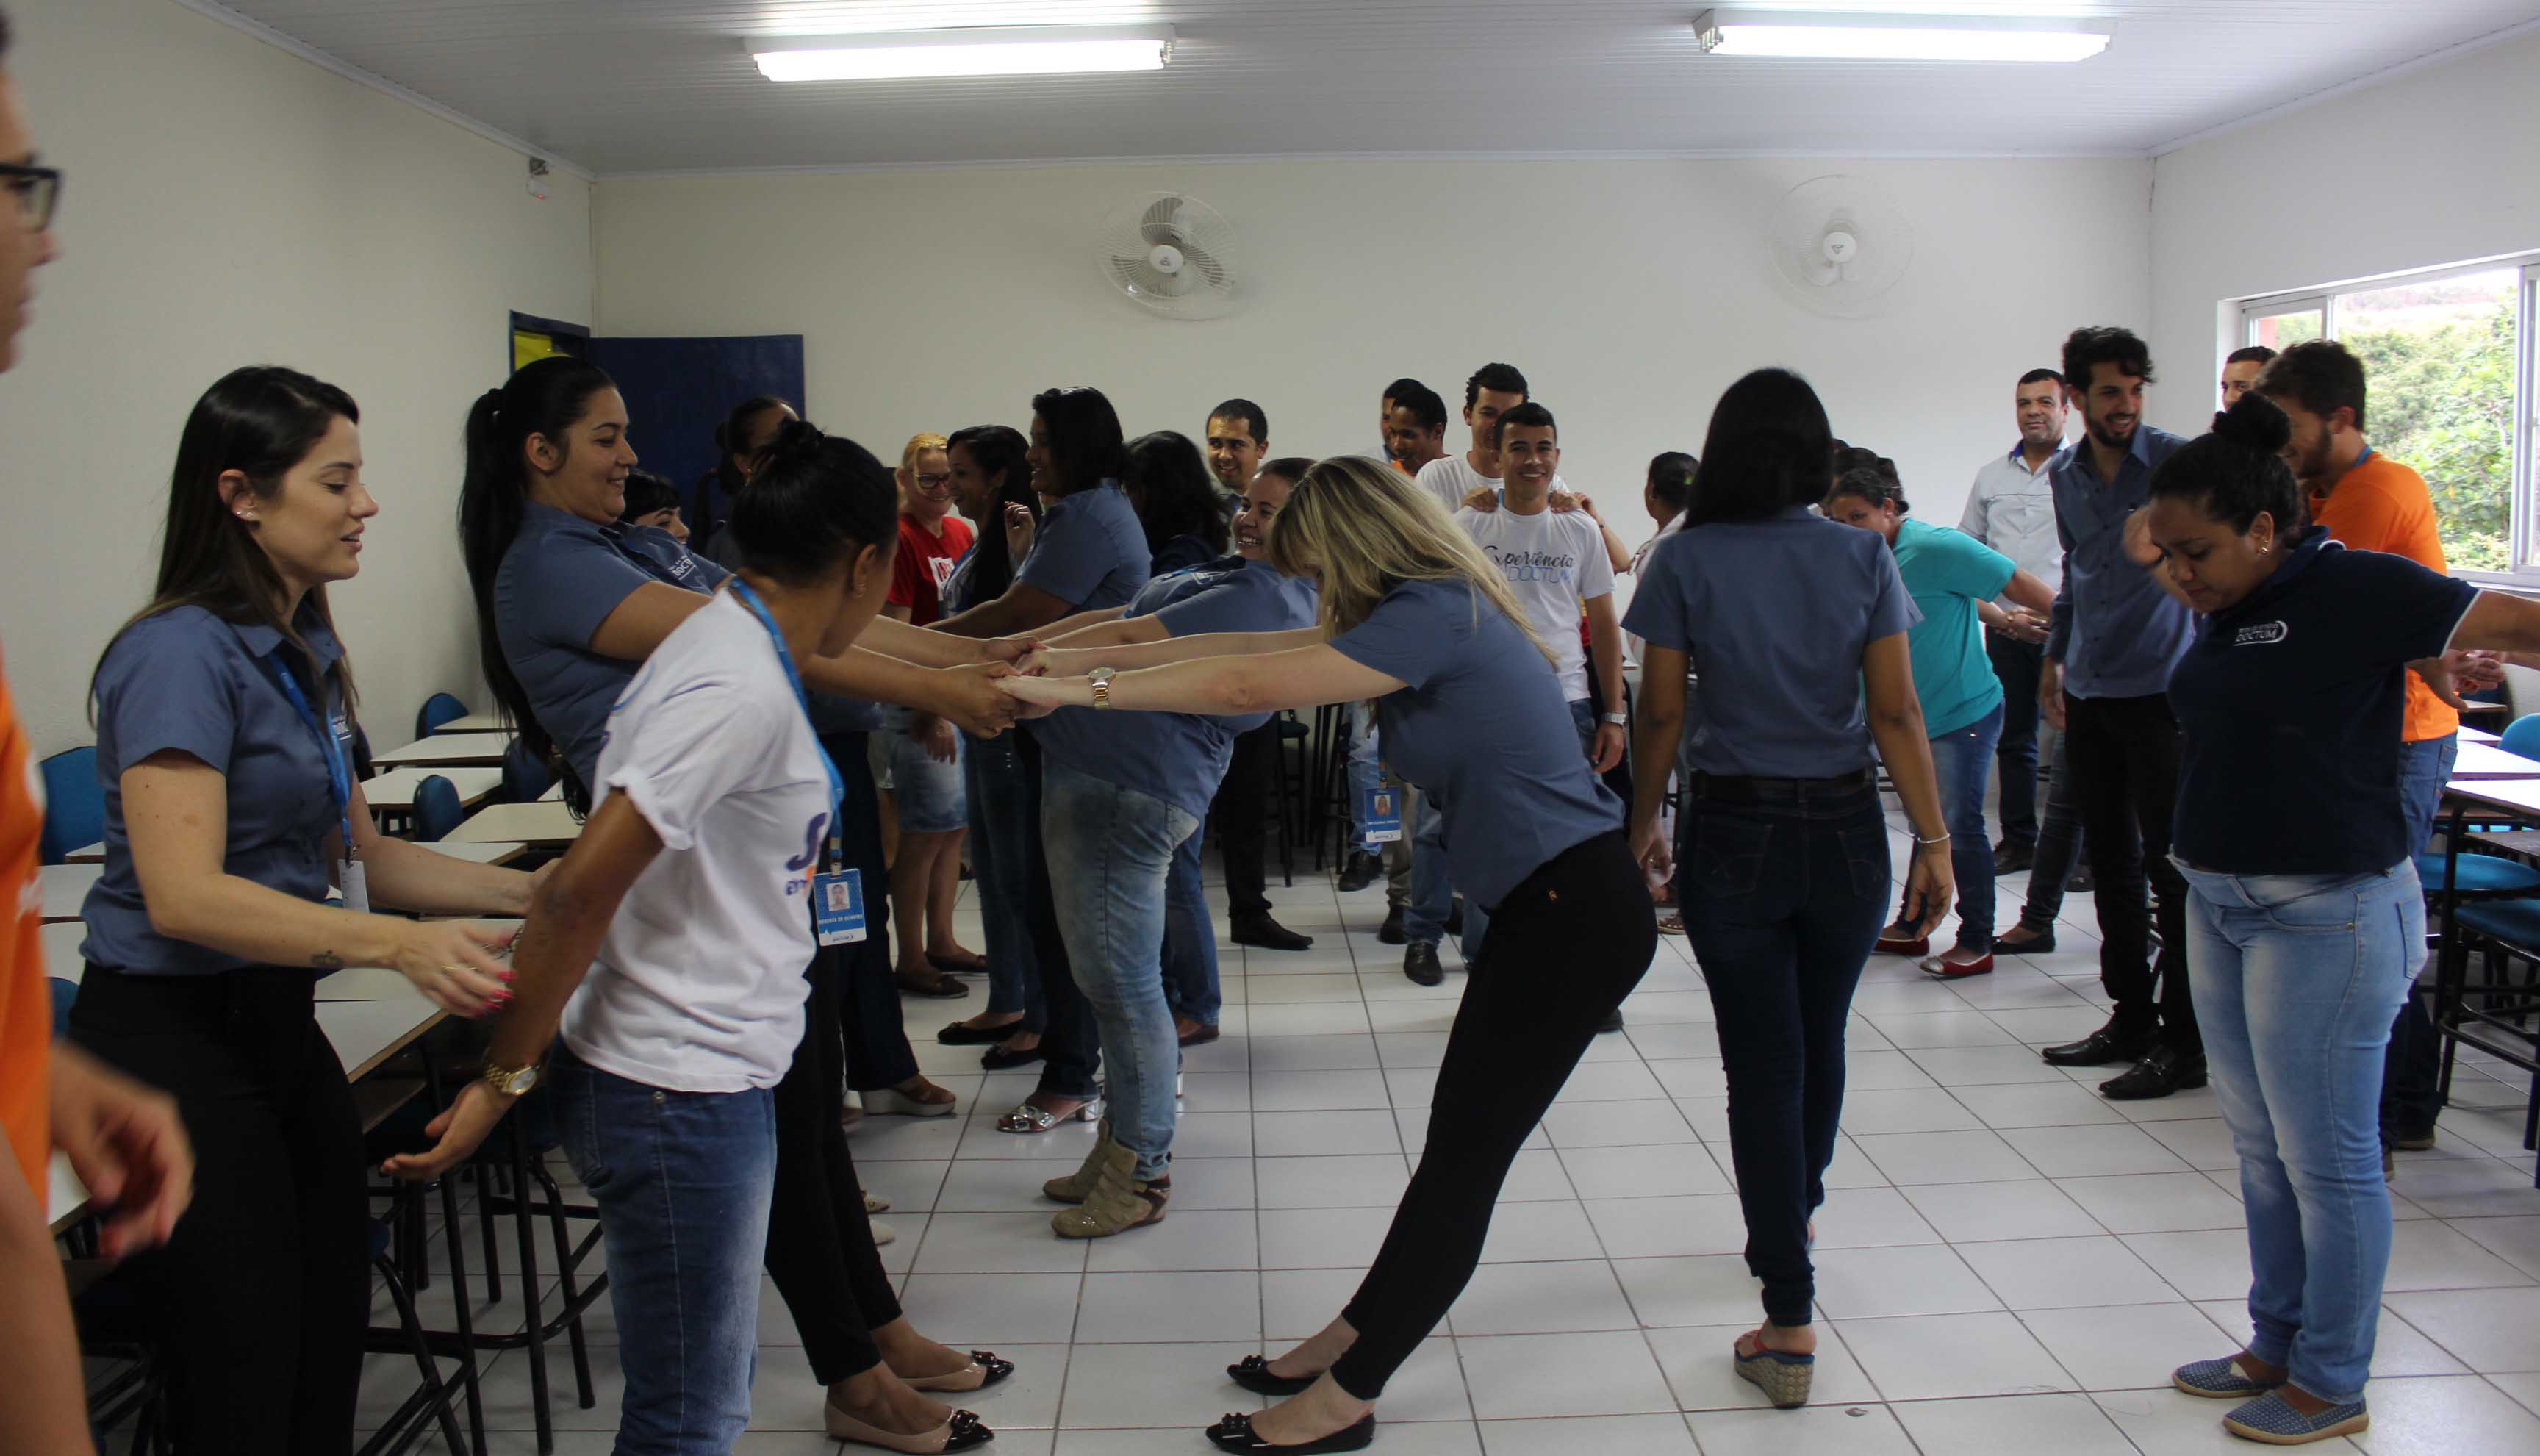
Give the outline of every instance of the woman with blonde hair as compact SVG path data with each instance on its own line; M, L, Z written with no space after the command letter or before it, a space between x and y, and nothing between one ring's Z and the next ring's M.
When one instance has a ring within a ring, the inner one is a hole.
M897 946L894 982L904 994L947 999L967 996L969 988L952 972L985 973L985 959L958 943L952 922L967 816L961 735L950 721L922 709L885 709L889 730L881 744L897 811L897 851L889 869L889 888ZM973 527L954 514L948 439L940 434L920 433L907 440L895 477L898 495L898 545L884 614L917 627L930 627L945 615L943 593L958 562L974 543Z
M1035 653L1002 688L1029 706L1234 715L1374 699L1389 763L1441 805L1454 879L1493 916L1491 971L1475 978L1459 1008L1438 1076L1429 1142L1375 1265L1339 1319L1275 1360L1252 1355L1228 1372L1248 1390L1298 1397L1255 1416L1230 1415L1208 1431L1221 1449L1305 1453L1360 1449L1374 1437L1373 1406L1390 1376L1437 1325L1473 1273L1508 1167L1606 1017L1641 979L1655 951L1654 911L1622 833L1622 806L1583 758L1554 667L1498 571L1418 486L1374 459L1328 458L1308 470L1271 530L1270 559L1281 572L1320 582L1318 624L1283 632L1202 634L1132 646Z

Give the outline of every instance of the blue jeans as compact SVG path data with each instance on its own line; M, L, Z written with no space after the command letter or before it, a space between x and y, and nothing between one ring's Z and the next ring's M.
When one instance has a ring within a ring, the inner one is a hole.
M966 792L971 861L981 908L990 990L988 1014L1023 1013L1015 1029L1037 1033L1043 1026L1041 981L1027 919L1029 899L1028 865L1039 826L1029 821L1027 789L1016 745L1019 728L989 739L964 738L962 762Z
M1350 708L1349 727L1351 741L1347 772L1353 832L1350 846L1352 850L1375 850L1366 842L1367 824L1363 812L1369 796L1380 783L1380 757L1375 715L1370 705L1360 704Z
M2377 1108L2388 1028L2424 955L2425 918L2421 885L2410 860L2384 873L2229 876L2179 866L2190 887L2188 966L2213 1085L2239 1156L2253 1281L2248 1305L2254 1328L2249 1352L2267 1362L2285 1364L2301 1390L2336 1403L2360 1399L2368 1374L2392 1234L2388 1187L2380 1167Z
M889 709L888 754L897 815L902 832L951 833L967 828L964 773L960 760L966 734L954 731L955 757L950 764L934 758L906 728L914 715L910 709Z
M1961 950L1990 951L1994 940L1997 893L1994 855L1984 816L1984 797L2005 710L1999 706L1977 723L1929 740L1945 826L1948 833L1960 923L1956 943Z
M1764 1309L1771 1322L1793 1327L1810 1322L1814 1278L1805 1239L1808 1216L1824 1200L1822 1176L1835 1151L1846 1078L1845 1031L1855 988L1875 941L1891 876L1887 835L1875 786L1808 787L1808 781L1777 781L1803 786L1771 802L1730 802L1690 786L1678 841L1678 894L1683 922L1713 1003L1728 1081L1732 1159L1747 1235L1745 1262L1762 1283Z
M1169 1011L1205 1025L1217 1025L1222 1013L1222 999L1213 917L1204 893L1202 872L1205 821L1174 850L1165 889L1165 931L1164 946L1164 986Z
M696 1093L658 1089L589 1067L558 1041L549 1072L560 1143L600 1213L625 1380L616 1456L722 1456L748 1426L757 1339L757 1314L776 1161L773 1092Z
M2412 994L2404 1000L2394 1020L2385 1060L2380 1117L2384 1143L2421 1138L2433 1133L2442 1104L2439 1083L2440 1040L2434 1027L2425 998ZM2400 761L2402 805L2410 855L2424 852L2429 845L2443 787L2458 757L2457 733L2402 744Z
M1167 1171L1175 1121L1174 1083L1180 1062L1177 1038L1163 987L1161 953L1166 922L1165 895L1170 867L1178 847L1196 835L1200 820L1184 808L1094 776L1047 759L1042 790L1045 848L1056 913L1079 992L1094 1013L1107 1076L1111 1135L1137 1154L1137 1178L1156 1179Z
M1410 891L1405 918L1406 940L1410 944L1436 944L1443 938L1445 923L1452 911L1454 891L1446 857L1444 819L1433 795L1423 790L1417 805ZM1468 972L1476 962L1488 930L1489 916L1480 904L1466 900L1459 949ZM1598 720L1589 700L1582 699L1568 704L1584 754L1592 746Z

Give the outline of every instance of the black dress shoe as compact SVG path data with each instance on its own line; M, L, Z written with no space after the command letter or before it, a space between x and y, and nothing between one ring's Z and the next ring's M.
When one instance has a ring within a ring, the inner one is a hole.
M1312 944L1312 937L1290 931L1265 912L1233 919L1230 934L1235 943L1260 948L1285 951L1296 951L1307 948Z
M1998 875L2007 875L2029 869L2035 861L2033 847L2006 842L1995 847L1996 871Z
M1596 1029L1599 1034L1617 1032L1623 1030L1624 1020L1618 1005L1601 1019Z
M1407 949L1403 965L1404 975L1415 984L1425 987L1434 987L1443 984L1444 972L1436 944L1423 942L1412 944Z
M1352 851L1339 874L1336 887L1342 893L1353 893L1365 889L1383 873L1382 862L1377 855L1364 850Z
M1319 1375L1280 1376L1269 1370L1269 1360L1263 1356L1254 1354L1227 1367L1228 1376L1239 1386L1265 1396L1286 1397L1298 1394L1308 1388L1318 1379Z
M1241 1413L1231 1413L1206 1431L1209 1439L1222 1450L1246 1453L1286 1453L1290 1456L1318 1456L1322 1454L1366 1449L1373 1441L1376 1423L1372 1414L1340 1431L1313 1441L1297 1444L1272 1443L1254 1434L1251 1428L1251 1416Z
M2041 1055L2046 1064L2057 1066L2092 1066L2123 1065L2141 1060L2153 1050L2157 1033L2150 1028L2138 1030L2122 1027L2114 1016L2102 1027L2081 1040L2043 1049Z
M1377 937L1380 943L1391 945L1406 943L1405 909L1400 904L1389 907L1388 912L1377 933Z
M2111 1100L2146 1100L2168 1096L2176 1091L2206 1086L2208 1079L2207 1060L2201 1052L2184 1052L2165 1045L2154 1048L2130 1070L2099 1085L2100 1094Z

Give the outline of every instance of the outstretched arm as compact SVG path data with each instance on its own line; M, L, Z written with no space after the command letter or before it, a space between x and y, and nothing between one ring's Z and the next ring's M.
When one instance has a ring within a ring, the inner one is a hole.
M1280 654L1327 642L1322 626L1272 632L1196 634L1182 637L1095 648L1048 647L1018 663L1024 672L1038 671L1046 675L1075 676L1104 665L1120 669L1147 668L1208 657Z
M1327 645L1319 643L1247 656L1201 657L1121 672L1109 683L1108 700L1113 709L1237 716L1381 697L1407 686L1402 680L1365 666ZM1000 688L1019 701L1048 707L1094 705L1091 679L1073 675L1002 678ZM1209 634L1154 645L1159 648L1208 640L1214 636L1268 638L1295 634Z

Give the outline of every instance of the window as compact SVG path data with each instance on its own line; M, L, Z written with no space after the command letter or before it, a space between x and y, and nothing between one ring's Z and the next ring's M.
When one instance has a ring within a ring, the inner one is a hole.
M2535 355L2532 324L2540 256L2392 277L2349 288L2252 301L2242 307L2244 342L2282 348L2322 336L2341 341L2364 362L2368 385L2364 434L2376 451L2416 467L2429 483L2447 560L2456 573L2540 573L2540 467L2533 459Z

